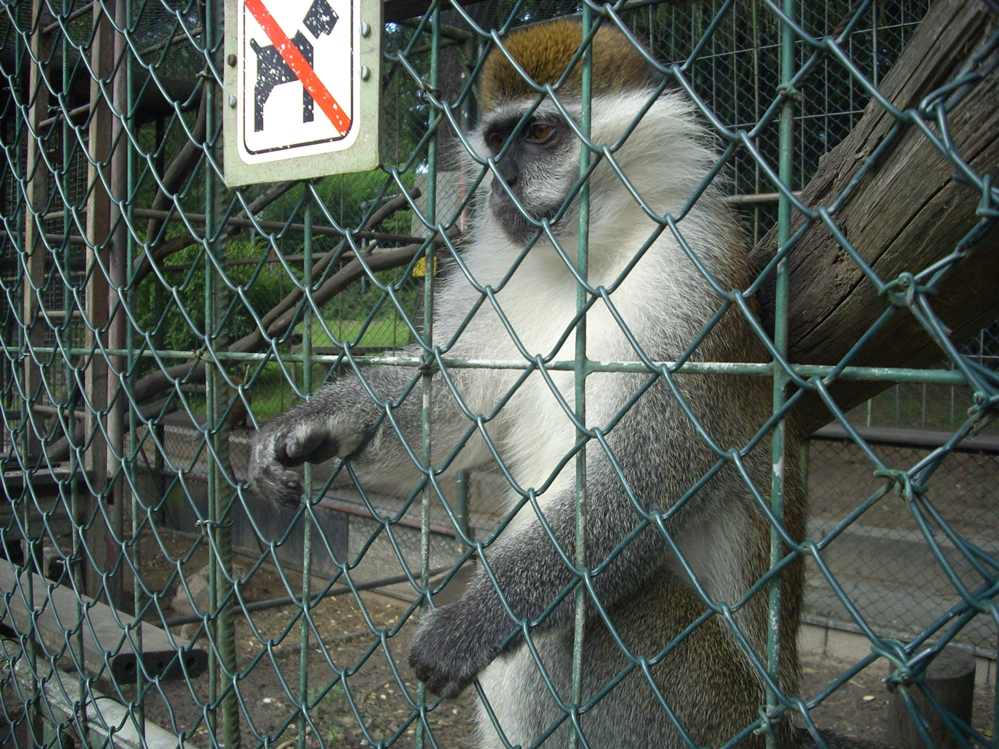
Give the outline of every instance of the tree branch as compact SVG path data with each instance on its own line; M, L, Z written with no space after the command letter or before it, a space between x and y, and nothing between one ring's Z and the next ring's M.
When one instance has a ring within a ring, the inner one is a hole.
M268 340L285 334L296 316L297 308L304 298L303 291L296 287L263 317L257 329L230 345L227 350L231 353L250 353L263 350ZM153 371L136 382L133 392L134 402L141 402L170 387L178 380L197 382L204 380L205 370L204 362L190 362L164 369ZM324 304L354 281L366 273L362 264L355 258L326 281L311 295L318 306ZM384 270L407 264L423 244L414 244L401 249L367 254L364 260L373 271ZM420 191L414 188L407 194L398 195L376 211L362 228L374 227L420 196ZM341 241L334 249L320 256L313 266L313 277L319 278L330 263L340 256L345 241Z
M968 186L922 132L909 123L858 185L848 200L832 217L837 227L880 279L888 283L906 272L918 273L956 251L962 238L983 219L977 214L982 192ZM788 355L791 363L837 364L891 304L875 288L821 220L813 222L787 257L790 276ZM901 110L918 107L928 96L970 68L996 29L996 19L981 3L937 0L878 90ZM999 315L995 281L999 276L999 232L992 228L973 252L959 254L960 260L930 303L949 328L952 340L958 345ZM958 155L980 176L999 173L999 75L985 65L978 68L986 74L947 115L948 134ZM822 159L816 173L802 193L801 202L811 208L831 205L848 187L897 124L897 120L873 99L849 136ZM890 320L849 363L858 366L924 367L936 365L946 356L907 309L896 309ZM839 382L830 389L844 412L890 386L891 382ZM792 416L806 435L833 418L817 397L808 396ZM752 254L761 269L777 251L776 229L765 236ZM773 286L760 298L765 327L773 329ZM805 222L799 213L792 220L792 233ZM986 62L996 62L996 50Z

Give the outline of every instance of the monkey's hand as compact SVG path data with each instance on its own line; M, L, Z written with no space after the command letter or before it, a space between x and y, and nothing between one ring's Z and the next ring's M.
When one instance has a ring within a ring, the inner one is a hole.
M426 616L410 645L409 662L418 678L424 682L429 690L443 699L456 698L500 652L500 645L514 625L501 612L498 597L494 615L479 619L468 595L457 601L432 611Z
M249 457L248 476L253 490L261 496L278 504L293 506L299 503L303 489L300 476L289 468L298 466L305 462L318 463L337 456L339 441L331 431L328 419L314 416L310 418L293 410L268 423L254 434Z

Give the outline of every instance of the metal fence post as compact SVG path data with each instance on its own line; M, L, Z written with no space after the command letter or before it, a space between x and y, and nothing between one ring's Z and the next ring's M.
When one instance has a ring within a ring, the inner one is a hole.
M780 60L781 64L781 84L784 98L780 114L780 148L779 177L786 191L792 191L794 143L793 134L794 114L793 93L790 85L795 72L794 57L795 51L793 30L786 22L782 27ZM779 685L781 655L780 648L782 597L781 575L777 574L769 585L769 626L767 634L767 667L775 683ZM784 508L786 437L786 421L782 418L772 432L772 466L771 508L775 517L783 523ZM781 260L777 268L774 325L774 346L782 357L786 356L787 348L789 274L786 258ZM778 244L782 249L791 238L791 200L781 191L778 210ZM788 376L775 358L772 362L773 372L773 409L776 414L785 404ZM770 540L770 567L776 566L784 556L784 544L776 527L771 527ZM766 699L766 712L772 717L779 706L780 698L768 684ZM783 12L790 19L795 18L796 6L794 0L783 0ZM771 731L766 731L767 749L776 749L776 738Z
M301 592L303 609L300 633L299 672L299 698L301 703L299 720L298 743L299 749L305 749L306 729L311 722L307 713L310 701L308 687L308 663L311 617L312 536L313 472L311 464L305 463L303 481L305 510L302 516L303 539ZM310 398L313 391L312 375L313 359L312 342L313 334L312 283L313 267L313 210L315 197L307 185L305 195L303 249L303 289L302 391Z
M459 471L456 480L456 497L455 501L456 509L456 513L459 523L458 531L466 538L471 538L471 531L469 511L469 492L470 472L466 469ZM463 540L459 539L458 547L459 553L463 553L467 547Z
M586 437L586 397L585 388L588 371L585 310L589 295L582 282L576 282L576 311L580 316L576 326L574 348L574 383L575 413L578 423L575 434L577 441ZM575 540L574 559L578 570L585 575L587 567L586 534L587 510L586 445L575 455ZM578 711L583 698L582 687L587 590L581 578L574 591L574 619L572 671L572 710ZM584 283L588 277L588 251L590 207L590 180L584 180L579 193L579 216L576 266L580 278ZM580 130L584 137L590 138L591 129L592 44L585 48L581 61L581 109ZM581 38L585 41L592 30L593 13L589 3L583 3ZM590 165L589 144L581 140L579 148L580 177L584 179ZM577 729L578 722L574 714L573 719L574 728L569 737L569 744L572 749L580 745L581 736Z
M428 127L433 129L427 144L428 169L427 174L426 217L431 226L428 230L424 251L423 327L422 376L421 460L424 470L432 471L432 430L433 368L435 364L433 348L433 300L435 261L433 226L436 222L438 137L435 129L441 115L431 107L428 112ZM434 489L432 483L427 480L422 491L420 522L421 526L420 549L420 584L425 592L429 591L430 551L430 512ZM430 11L431 17L430 29L431 43L428 85L436 90L440 52L440 0L433 0ZM415 741L416 749L423 749L425 722L421 719L417 725ZM425 685L421 682L418 687L418 704L421 711L425 708L426 694ZM428 611L426 599L420 613Z

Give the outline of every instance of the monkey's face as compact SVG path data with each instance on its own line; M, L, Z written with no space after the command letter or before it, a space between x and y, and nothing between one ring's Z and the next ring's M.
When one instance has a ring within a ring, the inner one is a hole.
M558 217L556 229L569 223L571 218L562 210L570 190L578 177L578 142L571 129L557 112L544 112L540 108L524 122L524 108L488 115L481 132L485 147L494 160L496 171L484 183L488 191L488 209L507 234L514 240L523 242L534 234L542 220L554 221Z

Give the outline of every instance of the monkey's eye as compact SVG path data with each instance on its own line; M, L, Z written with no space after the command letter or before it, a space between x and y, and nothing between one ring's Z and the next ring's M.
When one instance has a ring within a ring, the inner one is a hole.
M554 133L555 129L551 124L538 121L529 124L525 129L525 137L532 141L543 142L550 138Z
M486 141L488 146L494 153L498 153L503 147L505 145L506 139L503 134L497 131L489 133L486 137Z

